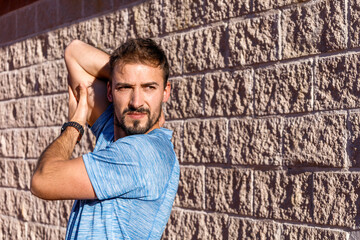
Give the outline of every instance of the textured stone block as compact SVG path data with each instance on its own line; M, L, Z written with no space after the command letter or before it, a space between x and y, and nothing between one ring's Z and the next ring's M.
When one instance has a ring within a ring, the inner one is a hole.
M165 122L165 123L164 127L169 129L173 131L173 135L171 140L174 146L175 153L180 163L181 161L182 163L183 153L183 122L181 122L175 121L177 122L171 121L173 122Z
M20 158L25 157L26 153L27 144L29 144L27 141L27 136L26 131L20 130L1 130L0 133L0 156L7 157L11 157Z
M198 75L196 76L190 76L183 79L178 78L174 79L171 79L171 85L172 87L170 97L164 108L165 112L165 116L169 119L174 119L194 117L198 117L203 115L203 109L202 90L201 85L202 87L203 75Z
M205 193L205 184L204 179L205 173L204 168L181 167L180 178L177 194L174 205L180 207L195 209L204 209Z
M356 112L350 113L349 120L350 123L349 126L350 134L347 148L348 150L349 158L350 162L350 166L355 167L359 167L360 165L360 113Z
M2 215L4 215L24 220L25 221L29 221L46 224L59 225L59 205L57 201L45 201L38 198L34 196L28 191L21 191L13 189L3 189L0 193L1 199L10 204L1 204L5 206L0 206L0 211Z
M253 208L253 195L252 172L248 170L233 169L211 168L207 168L206 171L205 181L206 193L206 210L212 210L218 212L222 212L239 214L246 215L252 215Z
M278 59L278 41L279 37L278 24L279 19L277 14L269 15L242 20L238 22L231 22L229 26L230 65L234 66L239 65L246 65L263 62L274 61Z
M9 218L2 216L0 218L0 239L27 239L27 230L25 222L13 219L14 218Z
M229 134L229 159L232 164L251 165L280 165L281 163L282 142L283 120L276 118L269 119L233 119L230 121Z
M288 5L293 4L304 2L308 2L310 0L275 0L277 1L271 0L254 0L253 7L254 11L262 11L271 9L281 7Z
M257 240L280 239L280 231L281 227L280 224L276 223L272 221L257 221L245 219L231 217L229 222L230 222L228 227L229 231L228 239L249 240L247 239Z
M266 68L260 68L255 71L255 114L260 115L305 112L312 110L312 69L311 62L301 62L294 64L289 64Z
M38 158L40 155L51 142L60 135L60 126L58 127L46 127L36 128L30 129L25 132L26 136L25 140L24 155L25 153L27 158Z
M37 13L36 12L36 8L35 6L31 4L23 8L16 10L17 17L16 26L16 37L19 38L35 33L37 31L35 17Z
M61 240L66 238L65 237L66 232L62 229L55 228L51 226L47 226L35 224L33 223L29 223L28 228L28 239L46 239L48 240L53 239L57 239Z
M187 211L182 212L178 211L173 211L170 217L167 227L164 232L162 239L202 239L217 240L228 239L228 232L227 228L229 220L228 216L220 214L206 214Z
M352 228L353 229L360 229L360 208L359 204L360 184L360 174L356 172L352 173L338 173L326 172L324 173L315 173L314 178L314 191L313 195L314 209L314 219L315 223L326 225L332 225Z
M227 19L231 17L239 16L248 13L250 10L250 0L243 0L239 1L233 0L218 1L204 0L189 1L173 0L165 0L163 9L164 15L165 32L171 32L181 30L209 23Z
M249 115L253 113L253 102L252 85L251 70L245 70L243 71L237 71L232 73L228 72L218 72L205 75L204 95L205 109L205 115L210 116L224 116L245 115Z
M316 1L312 4L301 5L284 10L282 16L282 41L281 39L282 45L283 58L291 58L332 51L347 48L347 37L346 17L344 13L346 7L344 1L328 1L322 0L320 1Z
M182 63L183 53L183 43L182 36L180 35L175 35L173 36L168 37L160 39L160 44L165 52L166 55L168 59L170 71L170 76L178 75L182 74L183 62Z
M0 186L7 186L6 173L6 159L1 157L0 158Z
M63 201L58 201L59 203L58 209L59 211L58 213L59 223L60 221L59 226L66 228L67 226L70 215L73 205L74 201L68 200L65 201L61 200Z
M256 171L254 175L254 215L258 217L287 220L293 220L305 222L312 222L312 182L311 173L289 173L278 171Z
M349 3L349 17L350 15L349 22L349 36L350 46L351 48L360 46L360 1L358 0L350 0Z
M185 122L184 127L184 151L183 162L200 163L226 163L227 161L226 153L227 143L227 121L224 119L210 119L212 120L196 121L191 121Z
M43 62L45 59L45 54L44 50L47 48L46 43L46 39L41 35L33 38L29 38L23 41L15 43L9 46L8 56L9 60L9 70L17 69L28 66Z
M321 229L313 227L300 226L284 224L282 230L281 234L282 236L281 240L288 240L305 239L310 240L325 239L340 240L347 239L347 235L346 232L335 230Z
M163 33L162 10L162 0L151 0L136 5L129 9L129 19L133 34L137 37L155 37Z
M8 48L6 47L0 47L0 72L7 71L8 69L8 55L7 57ZM1 23L1 18L0 21ZM1 43L1 39L0 41Z
M193 72L205 70L209 69L213 69L222 68L226 66L226 60L228 48L228 39L226 27L224 25L220 25L215 27L207 28L188 33L184 35L184 60L183 58L184 66L183 72Z
M346 114L329 115L315 115L293 118L289 118L285 125L284 132L284 160L286 165L291 166L312 166L335 167L343 167L346 165L345 161L346 145Z
M15 98L16 94L16 87L10 87L10 86L14 84L16 86L16 80L15 76L16 76L15 72L7 72L3 73L0 73L0 99L3 100L11 99ZM15 84L13 83L14 81L15 83Z
M27 112L27 107L26 100L20 99L22 100L0 102L0 125L2 128L23 127L25 126L25 119Z
M44 126L61 125L68 120L68 93L62 94L49 96L45 96L32 98L28 98L27 102L27 106L26 125L29 126Z
M4 84L2 87L2 73L0 76L0 92L6 92L4 98L17 98L29 96L40 95L44 95L57 93L62 92L67 92L68 89L67 84L67 72L65 64L63 60L52 62L44 63L33 67L25 68L20 69L22 70L14 71L10 72L3 77ZM13 84L16 86L12 89L9 89L8 84Z
M61 8L58 12L59 16L59 23L63 23L62 24L76 20L81 18L82 16L82 9L83 1L81 0L76 1L66 0L59 0L58 5L59 6L61 6Z
M359 61L359 55L347 55L338 57L324 58L320 59L317 66L315 78L316 92L315 109L318 110L340 109L349 108L357 108L360 103L360 87L358 81L360 74L357 62Z
M35 169L36 163L36 161L22 160L10 160L10 159L6 161L6 174L7 186L20 189L29 190L30 188L30 183L32 175Z

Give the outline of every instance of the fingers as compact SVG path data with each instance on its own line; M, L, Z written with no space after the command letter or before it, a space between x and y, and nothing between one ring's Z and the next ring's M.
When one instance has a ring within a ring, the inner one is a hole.
M71 119L71 121L74 121L79 123L84 126L86 126L85 125L87 121L88 110L87 97L87 88L84 84L80 84L77 88L77 90L79 94L79 100L75 109L74 114Z
M80 84L79 87L80 96L79 99L79 106L80 104L83 108L84 105L87 105L87 88L84 84Z

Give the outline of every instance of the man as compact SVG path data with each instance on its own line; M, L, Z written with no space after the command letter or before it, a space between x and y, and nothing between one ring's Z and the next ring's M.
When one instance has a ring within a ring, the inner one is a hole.
M72 210L67 228L66 239L159 239L166 225L177 189L179 177L179 166L171 142L171 131L160 127L162 103L168 100L170 93L170 85L167 81L169 72L166 56L154 41L147 39L130 40L118 48L110 57L105 53L80 41L73 41L65 51L65 59L69 74L69 122L64 124L61 135L47 147L40 157L31 182L31 192L42 199L76 199ZM70 159L74 146L81 138L86 122L90 125L97 140L94 151L74 159Z

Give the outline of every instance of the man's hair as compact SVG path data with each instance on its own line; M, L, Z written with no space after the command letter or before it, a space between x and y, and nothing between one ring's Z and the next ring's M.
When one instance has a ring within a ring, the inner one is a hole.
M113 75L114 68L117 64L121 64L121 68L126 64L134 64L138 63L148 65L155 67L159 67L163 70L164 80L164 88L168 80L169 74L169 67L166 55L159 45L151 39L137 38L139 39L131 39L126 42L114 51L110 57L110 67L111 75Z

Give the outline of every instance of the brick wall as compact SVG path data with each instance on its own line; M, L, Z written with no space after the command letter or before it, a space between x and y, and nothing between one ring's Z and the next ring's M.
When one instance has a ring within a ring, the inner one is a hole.
M201 0L191 1L175 0L119 1L115 0L101 1L41 0L0 17L0 145L0 239L63 239L72 201L43 202L29 193L29 180L39 154L59 133L67 114L67 83L63 52L71 40L80 39L109 52L130 37L153 37L164 47L169 57L171 68L172 96L165 108L168 127L174 130L174 146L181 165L181 179L172 214L164 234L165 239L360 239L360 118L360 67L359 0L225 0L219 1ZM92 149L94 139L88 131L85 138L73 155L79 155Z

